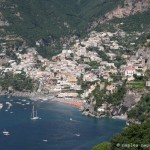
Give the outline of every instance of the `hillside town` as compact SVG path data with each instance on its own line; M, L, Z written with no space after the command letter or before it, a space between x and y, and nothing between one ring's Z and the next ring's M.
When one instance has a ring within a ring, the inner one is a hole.
M55 56L53 56L51 60L46 59L39 55L35 48L26 48L26 53L21 53L24 49L13 50L17 56L17 60L13 59L8 59L6 55L6 43L1 43L1 51L0 55L1 59L1 65L0 70L2 75L3 74L10 72L14 74L21 74L23 72L29 77L38 82L38 88L36 89L36 93L43 93L46 95L51 93L55 93L58 98L76 98L86 100L99 83L100 87L100 90L106 88L106 93L110 93L112 94L117 90L118 86L121 86L126 79L129 86L134 81L136 77L144 77L145 72L150 68L150 54L147 52L143 53L143 51L139 50L133 55L129 55L125 53L121 54L120 59L125 61L117 67L116 62L117 57L119 51L127 49L127 48L119 44L118 40L111 40L118 36L125 36L125 33L122 31L114 33L106 32L100 32L92 31L87 38L80 40L77 39L73 45L68 49L63 49L61 53ZM148 80L144 84L148 87L150 87L150 81ZM84 83L91 83L85 88L82 87ZM103 111L103 106L98 108L99 111ZM41 43L36 42L37 47L39 47ZM104 84L105 80L110 84ZM150 42L148 39L146 43ZM19 63L16 61L19 60Z
M117 76L119 73L124 81L126 78L128 81L132 81L135 79L134 75L140 76L144 76L144 73L147 69L146 60L141 54L137 52L136 55L130 56L123 54L121 57L125 58L126 64L121 65L118 69L115 65L114 61L117 55L116 53L110 52L105 52L105 46L109 47L110 51L113 50L118 51L121 49L126 49L122 46L116 41L111 40L113 36L118 33L102 32L98 33L98 32L93 31L86 40L76 40L76 43L68 50L64 49L61 53L56 56L53 56L51 60L48 60L39 55L38 54L35 48L28 48L26 54L20 54L19 51L15 51L16 55L20 61L19 65L15 60L8 60L9 65L8 67L2 66L0 67L1 73L12 72L15 74L21 74L23 70L26 74L28 76L35 80L39 80L39 86L37 92L45 91L43 92L48 93L54 92L58 93L58 97L78 97L78 92L76 91L82 90L80 85L77 81L82 77L83 82L88 82L101 81L101 79L108 80L111 84L107 86L107 90L111 92L115 90L117 84L113 80L112 75ZM103 52L109 59L104 61L102 56L98 55L97 51L93 51L87 50L90 48L95 48L99 51ZM86 89L81 96L83 98L87 97L94 88L92 85L90 89ZM5 50L0 55L4 61L5 55ZM95 62L96 68L90 65L91 62ZM1 47L4 47L5 43L1 43Z

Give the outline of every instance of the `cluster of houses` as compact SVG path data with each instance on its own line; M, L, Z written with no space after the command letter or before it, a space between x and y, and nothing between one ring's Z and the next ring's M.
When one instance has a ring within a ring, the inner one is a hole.
M145 59L141 56L139 56L138 54L135 56L131 56L127 61L127 65L123 65L121 66L122 70L124 73L125 78L129 81L135 80L135 75L139 77L142 76L144 76L144 73L147 69L146 62L145 64Z
M118 71L121 72L123 77L130 81L134 79L134 73L138 76L143 76L146 69L145 61L142 57L138 55L130 57L130 59L127 59L127 65L122 65L120 69L117 68L114 63L112 63L105 61L98 55L96 51L89 51L87 47L97 47L101 51L105 51L104 46L109 46L110 49L118 50L123 47L119 45L117 41L112 41L111 38L117 33L103 32L98 33L94 31L90 33L88 38L81 41L77 40L75 44L68 50L64 49L59 55L53 56L51 60L44 59L43 57L39 55L34 48L28 48L27 53L23 54L16 52L17 57L21 60L19 64L14 60L10 60L7 62L11 65L8 67L2 67L0 68L2 72L7 72L11 71L15 74L25 72L27 76L29 76L33 79L39 81L39 85L38 92L42 92L49 93L53 92L58 93L58 97L77 97L78 95L77 91L82 90L80 85L78 82L82 75L82 81L87 82L100 81L100 77L101 78L105 79L113 83L107 86L106 89L112 93L116 89L116 85L112 82L113 80L112 75L117 75ZM93 85L83 93L83 97L86 97L96 87ZM116 53L106 53L110 60L114 60L116 57ZM89 66L89 62L95 61L99 66L95 69ZM0 57L3 57L4 53L0 53Z

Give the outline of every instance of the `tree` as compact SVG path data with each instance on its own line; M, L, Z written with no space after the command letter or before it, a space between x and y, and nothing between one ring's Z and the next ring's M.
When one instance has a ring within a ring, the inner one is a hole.
M150 121L148 121L146 122L141 125L132 125L127 128L124 129L122 133L115 136L111 141L111 150L126 150L128 147L128 149L137 150L141 150L148 149L141 146L145 144L147 144L147 146L150 142ZM135 146L131 146L134 144L135 144Z
M110 150L110 143L108 142L104 142L98 145L93 147L92 150Z

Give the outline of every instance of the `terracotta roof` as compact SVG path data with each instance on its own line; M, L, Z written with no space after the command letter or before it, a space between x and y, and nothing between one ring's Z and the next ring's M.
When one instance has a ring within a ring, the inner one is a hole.
M128 70L135 70L135 67L129 66L125 69Z

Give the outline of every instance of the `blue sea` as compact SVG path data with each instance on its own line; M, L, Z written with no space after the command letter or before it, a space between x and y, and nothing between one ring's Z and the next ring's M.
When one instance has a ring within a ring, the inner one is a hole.
M0 150L91 150L93 146L98 144L104 141L108 141L116 134L122 131L125 126L125 121L109 119L108 118L100 119L93 118L82 115L80 111L76 108L62 104L57 102L44 101L37 101L35 102L28 99L16 97L10 97L2 96L0 99L0 103L3 103L3 107L0 111ZM31 120L31 114L33 104L38 112L38 116L42 119L36 120ZM4 136L2 132L5 129L10 132L10 136Z

